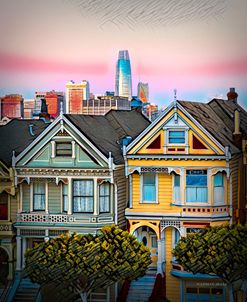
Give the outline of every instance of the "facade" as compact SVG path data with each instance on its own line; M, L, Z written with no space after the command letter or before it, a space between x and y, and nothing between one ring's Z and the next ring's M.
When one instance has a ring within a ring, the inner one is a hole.
M127 97L111 96L98 96L97 99L84 100L83 103L82 114L93 115L104 115L111 110L129 110L131 109L130 102Z
M69 114L82 114L83 106L83 101L85 100L89 100L90 95L89 86L89 82L84 80L79 83L75 83L74 81L69 81L66 85L66 95L65 108L65 112Z
M23 98L21 95L17 94L11 94L0 98L0 119L5 118L3 117L12 118L23 118L24 116L24 109Z
M175 101L149 126L132 142L128 145L125 151L126 165L126 175L129 179L129 205L125 212L131 234L133 234L151 250L152 264L150 268L165 275L166 285L166 296L171 301L228 301L228 290L225 283L211 276L199 274L195 275L185 271L175 261L172 255L172 251L181 236L185 236L192 232L196 232L207 226L212 226L235 222L244 222L246 213L246 147L246 132L247 114L237 103L230 100L212 100L209 104L191 102ZM228 116L223 116L227 112Z
M32 119L34 110L35 110L35 100L33 99L24 99L24 119Z
M118 96L127 97L130 101L132 97L132 83L131 68L129 55L128 50L120 50L119 53L116 67L115 86L115 96Z
M16 151L14 156L8 146L5 152L9 156L15 178L15 203L12 202L14 209L12 220L16 231L16 242L14 246L16 250L16 265L16 271L21 272L25 265L24 255L27 248L33 247L34 243L47 240L65 232L90 233L94 234L103 226L109 224L116 224L126 229L126 220L124 216L124 211L127 205L126 179L122 151L124 138L130 136L134 138L149 125L149 121L140 113L133 111L112 111L104 116L72 115L60 115L53 123L47 124L40 121L32 121L33 128L28 127L22 130L24 142L30 141L19 149L21 144L19 130L12 139L19 137L12 149ZM115 301L115 291L108 290L103 294L108 295L108 300ZM2 127L4 131L0 134L1 140L7 138L7 127L11 122L7 125ZM36 127L38 122L44 125L38 136L31 135L39 133ZM23 121L27 127L31 121Z

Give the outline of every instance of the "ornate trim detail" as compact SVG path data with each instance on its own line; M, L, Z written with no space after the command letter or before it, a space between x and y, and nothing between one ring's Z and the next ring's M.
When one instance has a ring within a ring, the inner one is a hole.
M177 228L180 232L181 234L181 224L179 220L161 220L160 225L161 231L162 233L164 229L168 227L173 227Z
M143 173L148 172L163 173L167 173L168 175L169 171L168 173L168 168L166 167L141 167L141 172Z
M211 174L212 176L218 173L219 172L226 172L227 176L228 179L230 175L230 171L229 168L226 168L222 167L220 168L215 168L211 169Z

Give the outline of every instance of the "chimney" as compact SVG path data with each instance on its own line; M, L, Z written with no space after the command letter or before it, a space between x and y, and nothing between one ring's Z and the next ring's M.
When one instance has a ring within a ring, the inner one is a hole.
M235 88L230 88L230 90L227 94L227 97L229 101L232 101L237 104L237 99L238 95L235 91Z

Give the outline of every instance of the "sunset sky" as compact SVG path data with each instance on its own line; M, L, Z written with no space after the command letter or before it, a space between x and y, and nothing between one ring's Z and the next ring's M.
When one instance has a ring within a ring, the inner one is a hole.
M128 49L131 61L133 88L133 94L135 95L138 81L149 82L150 100L164 107L173 99L173 91L176 87L178 99L207 101L215 97L225 98L230 86L235 88L239 95L239 103L247 108L247 0L241 0L93 0L0 0L0 95L11 93L21 93L26 98L32 98L35 91L64 90L66 82L71 79L75 81L86 80L90 81L90 91L101 95L107 90L114 91L115 66L119 49Z

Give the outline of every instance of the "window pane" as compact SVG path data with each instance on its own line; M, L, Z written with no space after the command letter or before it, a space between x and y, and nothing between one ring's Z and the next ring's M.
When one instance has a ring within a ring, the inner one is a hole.
M223 173L217 173L214 177L214 186L217 187L223 186Z
M196 195L197 200L195 201L200 202L207 202L207 188L197 188L197 197Z
M219 204L223 204L224 202L224 187L214 187L214 201L215 205Z
M174 178L174 185L179 187L180 185L180 175L175 175Z
M144 174L143 175L143 183L146 184L155 185L155 174L153 173L146 173Z
M157 236L153 235L151 237L151 248L157 248Z
M196 199L196 188L190 187L188 188L186 188L186 202L194 202L198 201Z
M34 197L34 210L45 210L45 195L37 194L35 194Z
M94 200L93 193L93 180L75 180L73 183L73 208L74 212L93 212L93 198Z
M169 131L169 143L185 143L185 132L183 131Z
M187 175L186 178L186 185L193 186L207 186L207 175Z
M63 195L63 211L66 212L68 211L68 196L67 195Z
M101 214L103 212L109 212L110 210L110 184L108 183L104 183L100 185L99 194L99 201L100 205L99 206Z
M74 197L74 212L93 212L93 197Z
M173 247L175 247L180 239L180 234L178 230L176 229L174 229L175 234L174 235L174 242L175 246Z
M34 183L33 185L34 193L37 194L45 194L45 183Z
M155 201L156 199L156 190L155 186L145 185L143 189L143 197L144 201Z

